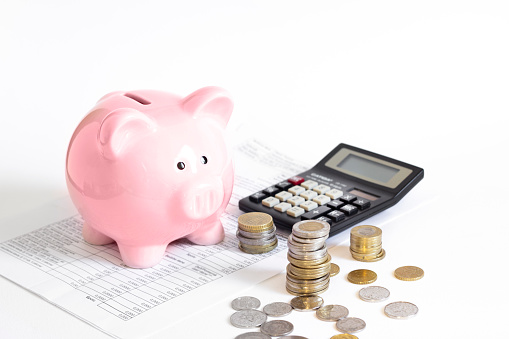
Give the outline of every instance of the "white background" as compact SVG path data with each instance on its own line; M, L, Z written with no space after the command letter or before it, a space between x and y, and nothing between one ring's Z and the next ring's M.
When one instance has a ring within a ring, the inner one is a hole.
M421 310L417 317L404 321L389 319L382 314L383 305L366 304L354 296L359 287L345 281L347 271L364 266L348 257L348 242L331 250L342 269L333 288L323 295L327 303L340 303L350 308L351 315L363 318L369 324L359 338L505 337L509 298L506 292L508 224L505 212L508 203L509 51L509 6L506 1L184 1L1 1L0 12L0 232L7 235L14 224L2 222L66 195L64 175L66 147L77 123L102 95L115 90L158 89L185 95L203 86L216 85L229 90L236 104L230 128L243 126L262 140L313 164L341 141L424 167L425 179L400 203L377 220L405 215L384 225L384 246L389 256L371 267L379 273L379 281L392 291L391 301L402 299L415 302ZM105 334L0 277L0 338L107 338ZM195 301L204 312L155 337L159 338L232 338L243 332L229 325L230 301L221 301L206 310L207 302ZM339 333L332 324L318 321L313 314L293 312L288 319L296 325L295 333L313 338L327 338ZM259 297L263 304L273 301L289 301L282 274L245 292ZM404 265L419 265L427 274L420 282L404 283L392 278L394 268Z

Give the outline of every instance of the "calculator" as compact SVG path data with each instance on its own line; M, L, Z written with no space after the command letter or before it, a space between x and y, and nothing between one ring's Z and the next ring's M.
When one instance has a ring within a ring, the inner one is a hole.
M359 148L341 143L315 166L309 170L275 184L240 200L239 207L243 212L263 212L271 215L276 227L291 230L295 223L304 220L316 219L326 221L331 225L330 235L336 234L394 205L404 197L424 176L424 170L416 166Z

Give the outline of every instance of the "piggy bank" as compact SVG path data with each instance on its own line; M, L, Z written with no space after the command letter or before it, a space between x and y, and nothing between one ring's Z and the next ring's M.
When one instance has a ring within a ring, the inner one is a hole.
M228 94L222 89L215 87L205 87L183 98L167 92L148 90L111 93L100 99L75 130L69 145L66 162L66 180L71 199L84 220L83 237L89 243L99 246L116 241L124 264L134 268L148 268L160 262L169 243L180 238L186 238L195 244L205 245L216 244L224 239L224 230L219 218L227 205L232 192L234 175L232 160L225 143L225 128L232 112L233 104Z

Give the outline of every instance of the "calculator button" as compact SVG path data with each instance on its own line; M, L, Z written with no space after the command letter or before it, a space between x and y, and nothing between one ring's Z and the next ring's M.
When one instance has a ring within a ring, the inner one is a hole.
M306 210L306 211L310 211L318 207L318 204L316 202L310 201L305 201L305 202L299 205L299 207L300 207Z
M307 200L299 196L295 196L287 200L287 202L294 206L298 206Z
M274 206L274 209L280 212L286 212L290 207L291 209L292 205L288 203L284 202L283 202Z
M287 210L286 213L290 216L294 217L298 217L303 214L304 214L305 210L302 208L294 206Z
M273 207L281 202L276 198L272 197L269 197L264 199L263 198L262 203L263 205L269 207Z
M333 222L337 222L345 218L346 217L344 213L337 210L333 210L333 211L327 214L327 217L331 219L332 219Z
M326 206L320 206L302 215L301 219L303 220L316 219L326 214L332 210Z
M357 207L356 207L352 205L345 205L338 210L342 212L347 216L350 216L356 214L358 211Z
M354 207L355 206L358 207L359 210L363 210L369 207L370 207L370 201L363 199L358 199L353 202Z
M288 188L288 192L292 193L292 194L297 196L301 194L303 192L307 190L301 186L294 186L289 189Z
M327 202L327 206L333 209L339 209L341 207L345 205L345 203L339 200L333 200L328 203Z
M314 191L321 195L329 191L330 191L330 187L322 184L319 185L313 188Z
M300 197L302 197L307 200L310 200L319 195L315 192L311 190L307 190L300 194Z
M299 185L305 181L305 179L299 176L294 176L290 178L287 181L294 185Z
M307 189L308 190L310 190L319 185L318 184L316 181L310 180L308 180L301 183L301 186Z
M283 191L284 191L293 186L293 184L287 181L284 181L279 183L275 186L278 188Z
M285 202L285 201L294 196L291 193L284 191L283 192L279 192L275 197L281 201Z
M313 201L317 203L317 204L321 206L326 204L331 201L330 197L324 195L320 195L314 198L313 197Z
M323 216L320 217L316 219L322 221L329 223L330 225L332 222L332 220L327 217Z
M350 194L346 194L346 195L341 196L339 199L344 202L347 203L351 203L357 199L358 198Z
M341 190L335 189L333 189L329 191L324 194L328 196L332 199L337 199L343 195L343 192Z
M264 193L270 196L273 196L281 191L280 189L275 186L271 186L263 190L263 194Z
M258 192L253 194L248 198L252 201L256 203L260 203L261 201L267 197L268 196L264 193L262 192Z

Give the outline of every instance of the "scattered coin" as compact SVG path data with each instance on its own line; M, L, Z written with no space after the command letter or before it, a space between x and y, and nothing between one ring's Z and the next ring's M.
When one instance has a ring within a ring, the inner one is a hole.
M250 310L243 310L235 312L230 318L230 321L233 326L240 328L253 328L258 327L265 323L267 319L267 315L261 311L249 309Z
M271 336L268 335L260 332L250 332L242 334L241 334L235 337L235 339L271 339Z
M348 309L346 307L339 305L327 305L319 308L316 312L316 314L317 318L323 321L336 321L343 318L347 317L349 313Z
M292 299L290 303L293 308L298 311L311 311L317 309L323 305L323 300L320 296L316 296L312 295L314 296L299 296Z
M389 317L395 319L406 319L410 318L414 316L418 313L418 307L412 303L399 301L401 302L396 302L386 305L384 309L384 313Z
M370 270L364 269L359 269L350 272L347 277L348 281L355 284L368 284L372 283L376 281L377 277L376 273Z
M289 334L293 331L294 327L293 324L287 321L283 320L274 320L263 323L260 328L261 332L269 335L273 337L276 336L281 336Z
M394 274L397 279L405 281L415 281L420 279L424 276L424 272L421 268L414 266L403 266L395 270Z
M342 334L334 335L334 336L329 339L358 339L358 337L354 335L346 333L344 333Z
M290 304L283 302L274 302L269 304L268 304L263 308L263 312L267 314L269 316L275 317L279 317L287 315L291 312L293 308Z
M242 310L253 309L257 309L261 306L260 300L254 297L246 296L242 296L244 297L239 297L233 300L231 304L232 308L238 311Z
M361 331L366 327L366 323L361 319L352 317L346 317L348 318L340 319L336 324L336 326L338 330L344 333L356 333Z
M389 290L383 287L377 286L370 286L364 288L359 291L359 295L360 299L361 299L368 302L378 302L383 301L389 298L390 294Z
M337 264L331 263L330 274L331 277L335 276L340 272L340 268Z

